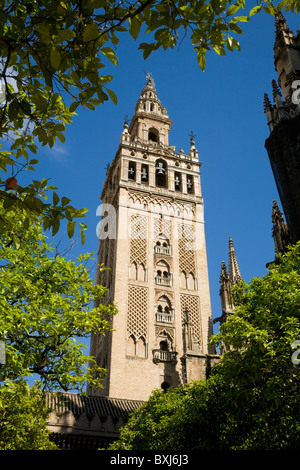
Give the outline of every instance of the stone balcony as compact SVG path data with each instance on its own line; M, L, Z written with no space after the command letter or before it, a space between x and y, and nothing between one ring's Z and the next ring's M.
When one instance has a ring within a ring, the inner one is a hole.
M172 313L156 312L155 316L156 322L165 323L173 323L174 321L174 314Z
M176 363L177 361L177 352L173 351L168 351L157 349L156 349L152 351L153 353L153 362L157 363L160 362L165 362Z
M156 276L155 279L155 283L156 285L167 286L171 287L172 283L172 277L170 276L167 277L163 276Z
M171 246L166 247L157 245L155 245L154 250L155 254L170 255L171 255Z

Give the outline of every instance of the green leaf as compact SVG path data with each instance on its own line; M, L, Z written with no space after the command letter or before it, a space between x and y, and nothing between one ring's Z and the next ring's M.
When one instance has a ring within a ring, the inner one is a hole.
M51 40L50 35L50 26L46 23L40 23L35 26L35 29L38 33L42 42L46 44L49 44Z
M69 238L72 238L73 237L76 224L76 222L68 222L67 226L67 230Z
M55 191L53 194L53 205L55 206L57 205L59 201L59 197Z
M63 29L58 32L57 38L58 42L68 41L74 38L75 36L75 32L71 30L67 29Z
M250 10L249 15L250 16L252 16L256 14L261 11L262 7L263 6L259 5L254 7Z
M52 236L55 236L58 231L59 231L60 225L60 220L57 218L53 220L52 227Z
M68 203L72 201L66 197L63 196L61 200L62 207L63 206L64 206L68 204Z
M238 4L234 4L230 6L227 11L227 16L231 16L235 14L241 7L242 6Z
M132 17L134 18L129 18L129 32L134 39L136 40L140 32L141 24L141 23L137 16Z
M86 238L85 232L81 229L80 228L81 240L82 245L84 245Z
M58 49L52 48L50 54L50 62L52 67L56 70L57 70L60 64L61 59L61 55Z
M95 25L93 22L92 24L88 24L84 29L83 34L83 41L86 42L92 41L96 40L99 36L99 34L96 23Z
M118 65L118 60L113 50L109 47L105 47L100 50L114 65Z
M238 25L233 22L230 22L228 25L230 29L234 32L238 34L243 34L243 33L242 29Z
M279 3L277 7L277 10L280 11L284 8L290 3L290 0L283 0L280 2Z
M205 53L202 52L202 51L197 53L197 60L200 67L202 71L204 71L206 67L206 62Z
M108 93L111 99L115 105L117 105L117 101L118 102L116 94L110 89L106 88L106 90Z

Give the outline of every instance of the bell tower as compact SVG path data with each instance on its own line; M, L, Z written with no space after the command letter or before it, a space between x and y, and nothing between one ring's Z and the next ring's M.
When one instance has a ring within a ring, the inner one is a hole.
M98 364L108 370L102 388L97 391L97 395L136 400L147 400L154 388L164 389L191 381L206 378L207 365L215 359L214 351L208 345L212 330L212 324L204 226L203 205L200 178L200 164L192 133L188 155L181 149L177 154L174 146L169 145L169 134L172 124L166 109L158 98L153 78L148 73L146 84L142 90L131 121L126 118L119 146L114 159L108 169L101 197L101 219L98 229L99 245L98 262L109 269L98 272L97 282L108 287L106 302L116 304L118 312L111 320L113 332L104 336L94 336L91 340L91 355L95 357Z

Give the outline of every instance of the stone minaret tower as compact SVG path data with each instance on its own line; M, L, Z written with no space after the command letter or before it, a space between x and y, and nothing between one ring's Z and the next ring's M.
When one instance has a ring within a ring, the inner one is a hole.
M277 72L279 87L274 79L272 83L274 105L265 93L264 108L267 117L270 134L265 143L285 216L291 242L294 243L300 240L300 90L296 90L300 87L300 31L295 37L288 27L285 19L281 13L275 18L276 33L274 51L275 68Z
M109 335L93 337L91 341L91 353L99 364L108 370L101 389L97 391L98 395L137 400L146 400L155 388L163 389L206 377L206 367L215 357L208 344L212 329L212 324L203 214L203 200L200 181L200 164L192 135L188 155L181 148L178 154L169 143L169 133L172 123L158 97L152 77L148 74L146 83L137 102L132 120L126 119L119 146L114 159L108 169L102 193L102 219L99 225L100 246L97 261L110 269L97 274L97 282L108 286L107 303L115 302L119 312L112 318L112 331Z

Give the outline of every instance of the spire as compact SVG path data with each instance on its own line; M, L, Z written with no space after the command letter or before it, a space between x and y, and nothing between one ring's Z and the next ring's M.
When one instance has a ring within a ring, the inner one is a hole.
M264 112L267 113L269 109L270 110L272 109L272 105L269 98L267 93L264 93Z
M281 94L279 87L276 82L274 78L272 81L273 100L276 102L278 95L281 98L282 95Z
M224 261L222 261L221 265L220 282L221 283L225 280L229 279L227 270L226 265Z
M214 323L220 321L220 324L224 323L229 315L234 311L234 307L232 295L232 287L242 281L242 277L240 271L237 261L233 243L231 237L229 237L229 272L227 271L225 262L223 260L221 264L220 283L220 293L221 307L222 313L220 317L214 319Z
M233 286L239 283L242 279L242 278L237 260L233 242L231 237L229 237L229 278Z
M274 199L272 210L272 219L273 227L272 234L274 241L276 254L285 252L287 247L290 243L290 239L287 226L284 220L283 215L279 209L277 202Z

